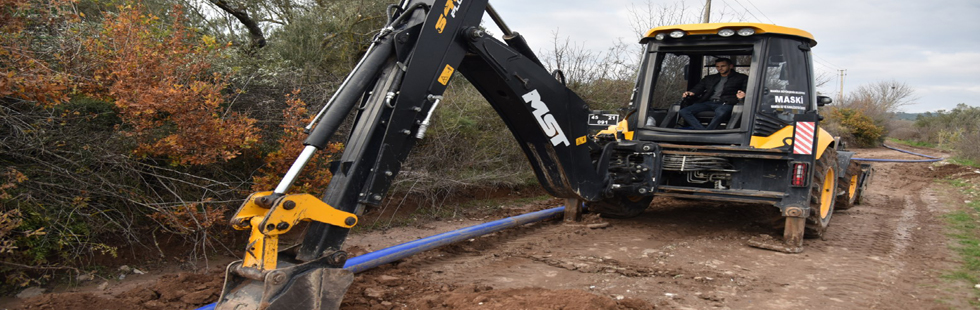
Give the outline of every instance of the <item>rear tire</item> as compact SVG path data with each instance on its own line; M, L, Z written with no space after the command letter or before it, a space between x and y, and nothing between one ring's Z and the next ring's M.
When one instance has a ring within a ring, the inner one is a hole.
M844 175L839 179L837 189L839 194L836 199L835 210L846 210L851 208L855 205L859 204L859 198L861 190L858 183L862 172L859 164L854 161L850 162Z
M811 183L810 202L810 215L807 219L803 237L810 238L823 238L828 227L833 214L837 192L837 173L835 166L837 159L837 150L828 148L821 157L815 164L814 175Z
M610 218L629 218L637 216L641 214L648 208L652 201L653 196L634 196L616 195L616 196L604 199L600 201L587 203L587 206L590 212L594 212L599 214L603 217Z

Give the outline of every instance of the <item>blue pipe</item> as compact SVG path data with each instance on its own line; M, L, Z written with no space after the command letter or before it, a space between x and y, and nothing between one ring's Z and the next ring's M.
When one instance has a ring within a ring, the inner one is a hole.
M940 159L942 158L922 154L913 152L906 150L900 149L886 145L883 144L884 147L901 152L927 158L934 159Z
M851 160L865 161L874 162L887 162L904 163L908 163L931 162L937 162L943 159L931 159L913 160L891 159L883 159L861 158L856 157Z
M867 161L874 162L890 162L907 163L930 162L937 162L943 160L944 158L935 157L931 156L900 149L886 145L883 145L884 147L901 152L918 156L928 158L928 159L911 160L895 159L880 159L864 158L860 158L855 157L851 160Z
M499 220L448 232L440 234L369 253L352 258L347 261L344 268L353 272L357 273L425 251L456 242L499 231L504 229L547 219L563 213L565 206L525 214Z
M357 273L405 258L418 253L460 241L496 232L505 229L548 219L564 213L565 205L555 208L538 211L511 217L447 232L405 243L355 257L348 260L343 268ZM197 309L198 310L213 310L217 304L213 303Z

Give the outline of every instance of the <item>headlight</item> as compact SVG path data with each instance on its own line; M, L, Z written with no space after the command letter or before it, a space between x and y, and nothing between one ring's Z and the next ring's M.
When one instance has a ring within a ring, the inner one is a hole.
M666 35L663 33L659 33L654 36L654 38L657 40L662 40L664 39Z
M755 30L752 28L743 28L739 30L738 33L741 36L750 36L755 34Z
M729 37L735 34L735 31L731 29L723 29L718 31L718 35L724 37Z
M670 37L675 38L680 38L684 36L686 34L682 31L680 30L676 30L669 33Z

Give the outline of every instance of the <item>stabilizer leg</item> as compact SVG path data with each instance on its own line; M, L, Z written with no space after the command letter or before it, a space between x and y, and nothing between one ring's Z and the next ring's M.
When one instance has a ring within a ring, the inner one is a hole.
M768 235L758 236L749 239L747 243L749 246L791 254L801 253L803 250L803 239L806 222L806 217L787 216L785 219L784 233L782 242Z

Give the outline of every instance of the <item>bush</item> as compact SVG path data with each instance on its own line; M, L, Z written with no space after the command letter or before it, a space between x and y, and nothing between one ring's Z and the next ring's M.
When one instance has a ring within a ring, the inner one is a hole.
M888 137L903 140L910 141L921 140L922 136L920 131L915 125L913 121L905 120L899 120L895 119L888 122Z
M261 135L254 119L246 116L247 105L235 105L225 77L212 64L223 60L228 49L185 25L177 9L171 19L159 18L137 5L119 7L117 13L107 12L99 19L84 21L56 2L17 1L0 1L0 105L0 205L4 229L0 232L0 273L8 285L26 285L52 271L86 267L99 256L114 256L124 248L129 253L159 252L159 256L187 256L194 259L224 246L216 246L230 229L223 218L244 199L254 175L278 173L273 167L262 169L264 162L281 148L276 137L289 137L288 133L279 133L283 110L299 118L306 117L295 103L274 111L277 120ZM164 253L160 246L164 241L173 246L187 245L182 253ZM273 137L262 142L257 137Z
M921 133L917 140L935 144L940 148L953 149L961 157L973 160L980 159L980 122L980 107L972 107L960 103L954 110L923 114L915 121L915 127Z
M864 115L860 110L849 108L835 107L831 109L826 121L831 124L830 128L838 130L837 132L848 144L860 147L871 147L879 145L884 140L885 127L876 124L870 117Z
M955 144L956 149L958 156L976 162L980 162L980 132L976 131L965 132L958 143Z

